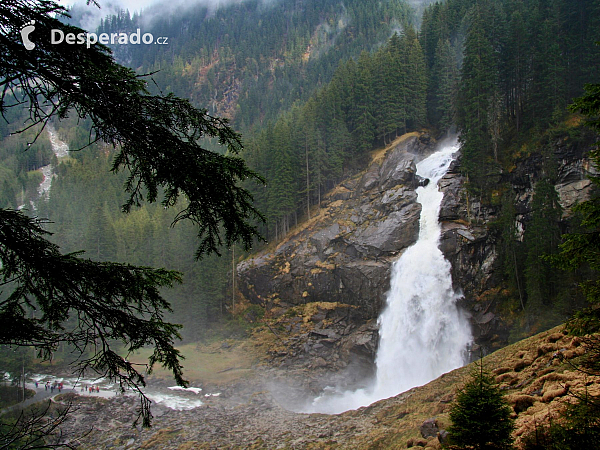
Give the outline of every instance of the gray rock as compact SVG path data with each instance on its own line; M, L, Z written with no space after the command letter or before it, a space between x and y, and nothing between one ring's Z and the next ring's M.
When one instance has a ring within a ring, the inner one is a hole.
M442 445L445 445L449 443L449 435L448 431L441 429L443 430L439 430L437 437L439 441Z
M421 209L421 205L417 203L413 203L398 211L392 212L382 220L371 223L366 227L357 231L352 237L352 243L360 247L364 248L367 255L373 257L378 257L387 254L395 253L413 244L417 240L419 229L419 220Z
M463 203L463 178L458 174L447 173L439 182L438 185L441 191L444 192L444 197L440 209L440 220L446 221L449 220L456 220L466 213Z
M379 184L380 176L379 171L379 167L377 164L373 164L367 171L363 176L357 186L357 191L360 193L371 190Z
M421 435L424 439L431 437L437 437L439 430L438 424L436 418L429 418L424 421L419 428Z
M401 145L389 153L383 163L379 175L379 186L381 190L386 190L398 185L411 186L414 190L419 184L415 183L416 179L416 155L408 153Z
M559 202L563 210L564 216L569 216L573 207L578 203L588 200L590 197L593 184L588 178L583 180L578 180L562 184L558 184L555 188L559 196Z
M310 241L316 247L318 252L322 253L332 240L338 235L340 231L340 227L338 223L334 223L326 228L318 231L311 236Z
M416 201L415 189L419 181L416 177L415 155L427 152L428 144L412 135L389 152L382 161L373 163L361 176L345 182L333 192L350 192L342 206L328 207L328 213L320 221L301 231L296 238L282 242L274 252L257 256L238 264L239 288L245 297L253 303L264 304L269 310L273 301L290 305L319 301L328 302L339 302L360 306L360 314L366 319L377 317L389 286L389 271L391 260L401 251L415 242L418 236L418 223L421 207ZM334 198L326 198L323 204L331 205Z

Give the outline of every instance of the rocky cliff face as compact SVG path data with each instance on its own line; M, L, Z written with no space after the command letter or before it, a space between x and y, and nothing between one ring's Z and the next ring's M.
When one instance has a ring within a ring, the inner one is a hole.
M487 351L506 345L509 330L497 310L498 305L492 294L488 300L485 294L493 291L501 284L503 275L500 271L497 245L499 238L489 226L500 214L500 205L483 205L476 199L469 199L464 184L464 178L460 173L460 155L439 183L440 189L444 191L444 198L439 215L443 225L440 247L451 264L454 285L464 293L463 306L470 311L473 334L477 343ZM563 219L567 221L575 204L588 199L592 189L592 184L588 177L592 169L586 156L594 139L587 140L587 144L574 144L566 136L557 138L550 144L557 167L557 180L555 186L563 212ZM502 174L499 183L511 185L517 214L515 222L521 241L531 216L531 203L535 189L535 185L542 175L543 158L538 152L519 160L511 171Z
M376 319L382 309L389 286L391 264L403 250L417 240L421 206L416 201L415 188L426 181L417 177L415 163L433 151L435 144L428 136L412 133L401 138L383 154L378 155L364 172L342 183L327 196L317 216L289 236L272 251L263 253L238 265L240 291L250 302L263 305L276 318L294 306L316 302L334 302L355 307L351 318L337 323L335 334L340 341L324 343L327 348L344 347L346 355L360 354L365 362L365 352L372 358L377 347ZM494 290L502 281L497 248L498 238L488 225L498 217L500 206L481 205L478 200L468 197L460 170L460 156L438 184L445 194L439 217L443 225L440 247L451 264L455 288L465 293L462 305L469 311L475 340L487 350L507 345L508 330L494 300L487 300L485 293ZM557 139L552 145L558 165L558 179L556 187L566 217L575 203L589 197L591 185L587 178L589 163L585 157L588 148L574 146L564 139ZM537 153L520 160L513 170L501 175L512 187L517 208L517 229L524 230L529 219L532 195L542 167L542 159ZM363 329L359 338L352 338L368 320L373 331L369 336L370 342L354 351L351 343L365 340ZM344 366L350 362L347 358L337 365Z
M385 293L389 287L390 264L401 251L415 242L418 235L418 223L421 207L416 201L415 190L423 180L416 176L416 161L433 150L430 138L415 133L406 136L385 154L374 160L364 172L340 185L327 196L318 215L297 231L289 235L275 250L244 261L238 267L241 291L250 302L263 304L268 310L312 302L336 302L358 306L364 319L376 318L381 309Z
M306 376L306 367L313 372L336 372L352 367L351 372L367 374L372 370L378 339L376 319L383 306L390 281L390 267L401 251L417 240L421 207L417 202L415 190L424 181L416 175L416 162L432 152L435 143L427 136L412 133L399 139L387 151L375 156L372 162L365 171L342 183L326 196L318 215L288 236L274 251L266 252L238 264L239 290L250 302L262 305L287 328L296 326L290 308L310 304L338 304L339 313L327 308L323 314L309 315L307 320L310 330L297 330L297 339L287 342L285 351L272 355L272 364L289 366L290 373L297 369ZM307 381L314 391L320 387Z

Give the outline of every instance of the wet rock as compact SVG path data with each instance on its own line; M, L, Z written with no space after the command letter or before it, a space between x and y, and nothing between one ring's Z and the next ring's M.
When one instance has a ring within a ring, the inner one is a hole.
M458 174L454 174L448 173L439 181L438 185L444 193L444 197L440 207L440 221L458 220L462 216L466 215L466 210L463 199L464 194L463 189L463 177Z
M363 250L366 256L377 257L404 249L415 242L418 236L421 207L419 203L413 203L399 211L391 213L382 220L377 221L358 231L351 238L351 242Z
M429 152L433 144L426 138L423 142L415 135L407 138L389 152L382 161L372 163L364 173L334 189L332 196L344 191L346 200L335 197L325 199L327 214L322 214L318 222L300 230L279 245L274 252L258 256L240 263L237 269L240 290L250 302L263 305L270 310L283 304L296 305L311 302L338 302L360 306L363 319L367 320L376 317L380 312L386 292L389 288L389 274L391 262L401 251L415 242L418 236L418 223L421 209L414 191L421 181L416 175L415 162L418 156Z

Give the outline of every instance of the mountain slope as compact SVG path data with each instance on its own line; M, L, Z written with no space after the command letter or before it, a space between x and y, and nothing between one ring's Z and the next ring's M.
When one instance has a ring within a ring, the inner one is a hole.
M411 8L402 0L369 1L309 0L280 0L272 2L247 0L214 9L200 4L184 6L173 12L168 4L158 4L131 18L125 13L106 18L99 28L99 32L135 31L139 27L155 36L169 37L168 45L113 46L117 56L121 61L143 73L159 71L152 76L160 88L190 99L196 104L209 109L211 113L231 118L236 128L245 131L275 118L295 102L305 100L321 85L328 82L340 61L358 56L361 51L370 51L382 44L394 33L415 20Z
M153 412L160 417L152 429L136 430L128 426L135 413L135 399L117 398L107 399L69 396L77 408L64 432L72 440L78 438L82 445L92 448L125 445L148 449L197 449L220 448L269 449L386 449L418 446L433 449L441 448L437 437L422 438L420 428L424 421L434 418L440 430L448 425L448 410L457 390L467 378L472 366L457 369L423 386L367 407L337 415L299 414L282 409L269 390L271 372L263 372L260 366L254 366L254 375L247 375L234 385L221 385L223 396L207 399L204 406L188 411L173 411L155 404ZM567 402L573 401L572 393L600 393L600 383L597 377L588 377L574 370L570 363L576 363L584 352L580 339L565 335L558 327L502 349L484 358L483 365L493 372L514 411L517 448L522 448L525 437L550 420L557 421L559 412ZM94 429L105 431L101 433L82 433L81 425L93 417ZM243 345L251 353L253 341L249 341ZM228 346L219 352L240 351ZM191 380L194 385L202 384L202 379Z

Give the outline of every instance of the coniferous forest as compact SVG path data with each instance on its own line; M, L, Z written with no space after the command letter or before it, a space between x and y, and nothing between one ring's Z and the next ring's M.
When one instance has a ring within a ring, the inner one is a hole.
M600 435L600 277L600 149L600 0L241 0L213 6L204 2L155 5L133 14L126 10L101 18L96 33L145 32L168 37L169 45L55 46L38 41L37 55L27 47L22 17L35 13L38 30L82 25L87 18L79 5L60 19L61 6L44 0L12 0L0 5L0 39L7 43L0 82L0 246L1 366L26 400L26 367L99 374L142 393L137 419L150 426L150 399L140 390L156 362L171 371L180 389L188 387L180 360L192 352L218 381L197 370L187 400L206 388L193 412L158 414L166 427L155 433L85 433L83 441L128 447L165 445L226 447L225 442L260 448L272 446L356 448L482 448L565 449L594 448ZM117 418L134 411L123 396L114 401L80 402L84 412L49 408L38 416L52 418L40 426L33 410L30 428L64 446L59 425L80 429L92 407L95 420L111 432L118 429ZM443 359L457 359L402 397L387 389L394 381L427 371ZM345 415L318 407L357 395L363 406L381 400L380 404ZM458 138L460 153L451 145L434 155L431 172L415 172L415 165L447 137ZM8 447L32 438L16 417L0 424L0 435L19 436ZM380 369L381 348L403 328L389 359L389 372ZM395 316L391 332L383 318L398 299L412 305ZM458 319L452 325L440 308L423 308L439 298ZM419 197L426 187L441 200L436 210ZM54 152L58 138L70 147L67 157ZM442 341L458 349L456 358L448 358ZM53 177L49 192L41 189L44 174ZM439 227L425 233L435 210ZM468 381L466 364L480 358ZM410 246L429 233L427 246ZM401 178L390 172L405 164ZM136 360L149 350L148 364ZM461 333L465 343L451 343Z
M501 212L497 226L507 287L514 298L536 310L562 299L556 271L549 262L540 262L540 255L556 253L565 228L552 183L557 171L547 148L550 137L560 135L583 141L590 138L567 108L586 83L596 82L600 59L600 2L593 0L451 0L428 4L420 18L404 1L281 1L270 4L252 0L216 9L198 6L168 16L150 8L141 14L124 12L103 19L97 32L131 31L142 24L156 36L169 36L169 46L128 46L114 49L116 58L141 73L153 74L149 88L158 92L173 92L216 115L228 117L235 128L243 134L246 162L267 180L266 186L249 185L257 207L267 218L259 229L267 241L279 240L297 224L309 218L328 190L345 177L363 169L373 149L383 147L405 132L427 130L435 136L458 131L462 147L461 171L467 176L469 194L479 202L498 205ZM144 206L124 216L119 210L125 199L121 190L128 174L110 175L113 149L97 144L87 147L89 124L68 117L55 125L61 137L75 152L58 166L48 203L40 202L37 214L50 218L53 238L66 251L84 250L90 258L169 267L185 273L185 284L167 294L175 307L174 320L184 324L183 337L196 340L208 325L231 315L233 269L242 251L222 248L223 257L210 256L196 263L189 244L195 232L184 225L171 226L171 218L157 205ZM35 132L9 136L12 130L3 122L0 168L2 206L16 207L35 197L40 174L34 170L54 160L44 133L23 153ZM545 180L539 183L533 200L536 212L522 239L514 228L514 199L503 177L518 160L534 152L545 152Z

